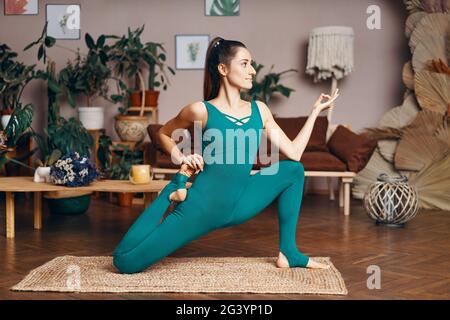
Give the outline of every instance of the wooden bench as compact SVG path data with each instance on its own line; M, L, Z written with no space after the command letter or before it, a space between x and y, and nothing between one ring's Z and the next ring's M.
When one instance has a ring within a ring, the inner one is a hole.
M135 185L128 181L118 180L104 180L94 182L88 186L80 187L66 187L48 183L37 183L33 181L33 177L17 176L19 177L0 177L0 191L6 193L6 238L14 238L15 234L14 219L14 203L13 192L30 192L34 193L34 229L42 229L42 192L51 191L73 191L77 190L107 192L139 192L144 193L144 205L148 206L151 202L170 181L168 180L152 180L150 184Z

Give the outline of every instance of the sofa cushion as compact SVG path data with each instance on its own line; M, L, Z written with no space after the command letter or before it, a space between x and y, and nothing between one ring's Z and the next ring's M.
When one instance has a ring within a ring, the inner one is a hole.
M361 134L357 134L343 126L339 125L331 137L328 143L328 146L331 152L341 160L346 163L348 170L355 172L359 172L365 167L377 145L377 140L372 140Z
M306 147L305 152L314 151L320 151L325 152L329 151L327 145L326 141L326 137L328 126L328 121L327 117L321 116L316 119L310 138ZM306 122L308 117L298 117L282 118L274 117L275 121L291 140L294 140Z
M160 168L164 168L179 169L180 167L180 165L175 164L172 160L170 156L165 153L164 153L157 151L156 161L152 164L155 167Z
M346 164L333 155L327 152L304 152L300 161L303 165L305 170L310 171L346 171Z
M309 171L337 171L342 172L347 170L346 164L328 152L304 152L300 161L303 165L305 169ZM273 162L269 163L261 163L259 156L253 165L252 169L257 170L269 166L275 162L290 159L282 153L279 153L279 159Z
M151 142L155 148L156 149L162 152L164 152L164 150L160 145L157 138L157 133L159 129L164 125L161 124L151 124L147 126L147 131L148 131Z

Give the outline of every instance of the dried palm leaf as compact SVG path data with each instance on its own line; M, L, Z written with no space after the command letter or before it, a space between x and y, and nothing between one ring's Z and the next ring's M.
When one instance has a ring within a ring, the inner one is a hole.
M403 82L406 87L411 90L414 90L414 72L412 68L412 64L411 61L407 61L409 62L405 63L402 71L402 76Z
M448 151L447 145L442 141L436 137L436 132L439 127L441 127L444 120L443 116L437 113L425 110L420 112L414 121L404 129L403 135L398 145L395 153L394 162L395 168L398 170L405 170L418 171L423 169L431 163L442 159Z
M417 46L421 43L425 42L429 37L434 36L441 36L447 39L447 35L450 30L450 15L442 13L430 13L421 19L412 33L409 43L410 47L413 54Z
M410 93L405 96L404 103L400 106L393 108L386 113L384 115L378 124L378 127L390 127L399 129L407 125L413 121L417 115L420 109L416 100L414 94Z
M447 121L444 121L441 127L438 128L435 134L436 138L442 141L447 147L448 148L450 148L450 128Z
M399 175L391 163L387 162L379 153L378 148L372 155L365 168L362 170L355 176L353 185L352 186L352 193L353 197L359 199L363 199L365 193L368 189L369 185L377 181L378 176L382 173L395 176Z
M446 43L446 48L447 54L446 52L447 57L447 61L450 66L450 33L448 33Z
M426 40L419 44L417 46L414 51L412 59L412 63L413 69L415 73L419 72L427 68L430 62L434 59L440 59L446 62L447 61L446 54L446 39L442 36L429 36Z
M411 35L414 30L421 19L427 15L427 13L420 11L421 12L416 12L412 14L409 15L406 21L405 26L405 34L407 38L410 38Z
M383 116L379 123L379 127L386 128L390 128L379 134L381 138L381 133L385 134L385 138L378 141L378 148L383 158L392 163L394 160L394 156L399 140L403 134L403 130L402 128L411 123L418 113L420 109L414 95L410 92L405 95L405 99L402 105L392 109Z
M421 208L432 209L438 209L450 211L450 155L448 155L436 162L432 163L427 167L419 172L411 174L409 180L411 185L417 189L419 196L419 205Z
M450 68L445 62L440 59L434 59L429 63L428 70L429 71L440 73L442 73L446 74L450 76Z
M372 140L397 139L401 138L402 132L402 130L400 129L388 127L382 127L380 128L366 128L360 133L365 135Z
M449 0L421 0L424 11L429 13L440 12L444 13L449 12L450 2Z
M441 127L444 120L444 116L440 114L433 111L427 110L421 110L414 119L411 123L403 128L405 130L409 129L413 129L420 132L424 132L426 134L435 134L437 130Z
M424 70L415 74L415 88L417 98L419 103L422 108L434 111L442 114L446 114L450 100L450 77L445 74L432 72Z
M406 8L410 13L414 13L423 11L421 0L404 0L405 6L406 4Z

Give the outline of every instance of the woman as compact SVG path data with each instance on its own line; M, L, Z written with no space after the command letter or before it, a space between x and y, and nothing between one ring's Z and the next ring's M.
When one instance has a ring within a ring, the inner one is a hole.
M251 55L245 45L237 41L227 40L217 37L210 44L207 50L204 85L204 101L190 104L184 107L177 116L166 123L159 131L159 141L163 147L181 167L170 182L138 218L128 231L114 252L113 263L122 274L140 272L184 245L214 230L242 223L252 218L277 198L280 240L280 251L276 265L281 268L292 267L325 268L329 266L310 259L298 250L296 244L296 227L302 198L304 179L304 168L299 161L310 137L315 120L321 111L327 109L338 96L337 89L333 96L322 94L316 102L306 124L292 142L276 124L270 111L264 103L254 100L249 103L240 99L240 90L252 88L252 78L256 73L251 64ZM274 145L290 159L280 161L262 169L254 175L250 174L257 152L234 147L230 143L236 136L229 137L229 131L238 133L238 129L257 132L257 146L263 130ZM184 156L171 137L176 129L191 127L194 122L200 123L206 138L209 131L221 134L219 141L226 142L226 147L210 153L211 157L205 155L213 142L202 141L203 157L196 153ZM234 152L242 152L250 159L242 163L235 163ZM186 188L187 179L198 171L196 178L188 192ZM176 203L172 212L161 222L162 218L172 201ZM222 161L232 153L234 161Z

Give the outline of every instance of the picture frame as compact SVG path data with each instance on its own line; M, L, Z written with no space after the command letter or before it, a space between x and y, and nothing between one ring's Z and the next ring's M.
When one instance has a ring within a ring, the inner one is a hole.
M205 0L205 16L240 16L240 0Z
M175 58L175 65L176 69L180 70L193 70L204 69L206 53L209 44L209 40L210 36L206 34L180 34L175 36L175 49L176 53Z
M38 15L39 13L39 5L38 0L27 0L19 2L18 2L14 0L5 0L3 1L4 5L4 15Z
M80 40L80 29L81 8L80 4L46 4L46 21L48 22L47 31L47 35L52 37L56 39L75 40ZM69 25L75 25L72 29Z

